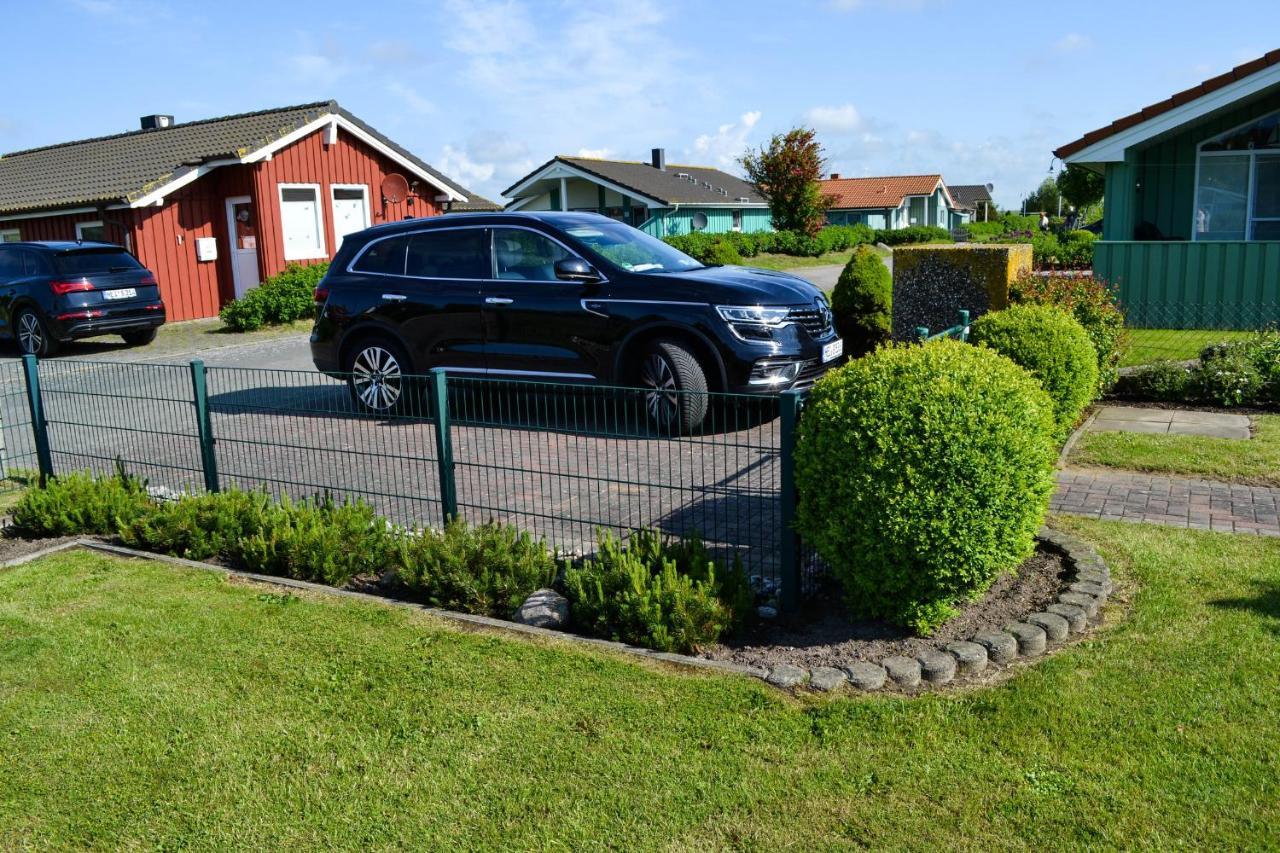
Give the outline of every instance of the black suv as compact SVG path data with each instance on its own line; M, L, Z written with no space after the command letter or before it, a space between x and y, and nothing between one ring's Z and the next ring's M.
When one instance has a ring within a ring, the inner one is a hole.
M53 354L67 340L119 333L130 346L150 343L165 320L165 307L160 297L156 277L125 249L114 244L87 242L18 242L0 244L0 335L15 340L23 353L44 356Z
M843 354L826 298L812 283L785 273L739 267L705 266L656 238L599 214L547 213L458 214L392 223L347 236L314 296L320 307L311 339L313 360L320 371L348 379L355 402L370 412L392 412L405 400L404 376L444 367L448 372L560 382L587 382L646 387L649 414L666 425L690 430L703 421L708 401L705 390L759 394L806 388Z

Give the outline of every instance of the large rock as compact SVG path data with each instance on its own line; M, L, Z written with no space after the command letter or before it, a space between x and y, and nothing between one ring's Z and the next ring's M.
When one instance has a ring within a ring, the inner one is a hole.
M542 628L559 629L568 624L570 616L570 607L568 599L551 589L543 588L532 593L515 612L513 620L519 623Z

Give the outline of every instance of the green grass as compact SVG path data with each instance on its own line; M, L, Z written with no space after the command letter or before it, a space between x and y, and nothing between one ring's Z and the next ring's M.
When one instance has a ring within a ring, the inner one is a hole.
M1153 473L1199 476L1220 480L1280 485L1280 415L1254 415L1256 430L1254 437L1248 441L1191 436L1113 432L1085 432L1072 452L1071 463L1093 465Z
M1147 364L1161 360L1185 361L1198 358L1200 353L1206 346L1217 343L1248 338L1253 333L1246 331L1191 329L1129 329L1130 344L1121 357L1120 367L1127 367Z
M1110 628L996 687L913 699L882 697L795 701L748 679L680 673L597 651L456 631L417 613L319 596L299 599L200 572L76 551L0 573L0 847L379 848L475 849L624 847L638 849L889 847L995 849L1267 847L1280 823L1280 582L1280 541L1070 519L1062 524L1099 541L1132 608L1113 607Z
M776 270L786 270L806 267L830 265L846 265L852 257L853 249L841 252L833 252L814 257L798 256L768 253L762 253L752 257L743 259L743 265L748 266ZM887 257L892 253L875 249L880 255Z

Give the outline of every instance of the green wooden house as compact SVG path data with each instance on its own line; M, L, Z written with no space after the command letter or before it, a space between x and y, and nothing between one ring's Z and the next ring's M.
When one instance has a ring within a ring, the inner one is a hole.
M1102 239L1094 247L1094 274L1118 286L1132 324L1150 326L1244 328L1280 320L1280 49L1092 132L1054 152L1064 163L1084 166L1105 176L1105 215Z
M621 220L659 238L699 231L713 233L773 231L769 205L747 181L712 167L667 164L664 149L653 149L650 163L557 156L516 182L502 194L511 200L506 210L561 210L597 212Z

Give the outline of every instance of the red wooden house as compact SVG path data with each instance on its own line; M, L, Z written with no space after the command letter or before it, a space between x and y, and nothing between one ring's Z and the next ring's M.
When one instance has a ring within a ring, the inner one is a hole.
M498 206L466 190L332 101L177 124L168 116L145 116L138 131L33 149L0 157L0 240L103 240L127 246L158 277L171 321L215 316L223 304L293 262L307 263L332 258L344 235L381 222L433 215L450 210L497 210ZM390 175L389 185L408 186L404 196L383 189Z

